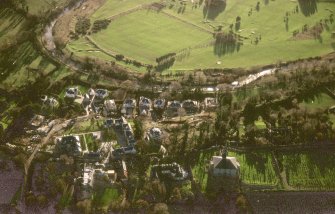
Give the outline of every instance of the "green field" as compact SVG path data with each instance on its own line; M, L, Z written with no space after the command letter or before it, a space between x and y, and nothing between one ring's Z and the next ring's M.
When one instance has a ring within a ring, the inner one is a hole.
M7 43L11 43L15 42L13 39L19 32L24 22L24 17L21 15L17 14L12 10L7 8L5 9L0 9L0 48L3 44Z
M84 137L86 141L86 144L88 148L86 148L90 151L94 151L95 152L97 151L99 146L97 141L94 137L93 134L85 134Z
M221 68L230 67L247 67L275 63L279 61L284 61L323 55L334 51L334 40L331 35L335 28L334 21L323 25L323 32L318 39L303 36L293 40L293 32L302 29L305 24L312 27L324 19L329 19L331 12L330 8L335 8L335 1L316 1L315 5L286 0L266 1L260 1L259 11L255 10L258 0L253 0L246 2L242 0L228 1L225 6L218 6L214 8L208 8L204 3L200 6L194 4L190 1L186 1L186 7L182 6L178 1L163 1L167 6L159 12L147 9L138 10L130 10L141 5L153 2L149 0L142 0L138 1L132 0L121 1L117 0L109 0L91 16L91 21L108 18L121 14L114 18L107 29L91 35L98 48L82 40L70 42L67 47L78 56L91 56L110 61L111 57L100 51L99 48L109 52L121 54L141 62L155 64L154 59L160 56L173 52L180 53L182 49L191 48L186 56L180 57L169 70L187 70L197 68L217 67ZM214 38L206 30L212 32L220 26L224 32L228 32L230 24L234 24L237 16L241 17L240 29L232 30L237 34L243 36L243 45L220 50L213 44ZM287 14L288 19L287 26L284 21ZM261 37L257 45L254 39ZM130 9L129 13L124 13ZM216 63L221 60L221 64ZM298 13L296 11L298 5Z
M107 0L105 4L96 11L92 16L92 20L105 19L106 19L119 14L126 11L139 6L139 5L151 3L157 1L151 0L122 0L124 1L116 0Z
M196 181L199 182L202 192L205 192L207 187L208 181L208 170L207 170L209 166L208 165L211 159L214 154L215 153L210 151L208 152L204 152L200 153L199 158L196 163L196 164L192 169L192 173Z
M26 0L26 2L28 6L28 11L29 13L34 15L38 15L42 14L51 9L53 9L57 7L62 7L67 5L68 0L56 0L58 1L52 0Z
M309 110L321 109L324 110L330 107L335 105L335 100L328 95L324 93L320 93L322 94L319 94L313 99L306 100L300 104L301 109L302 108L305 108Z
M272 164L271 155L264 153L241 153L229 152L229 156L236 157L240 164L241 178L242 182L247 184L258 185L277 185L279 181Z
M119 200L120 195L117 189L115 188L106 188L105 190L99 193L94 194L93 196L93 200L96 204L97 206L107 210L110 205L118 200Z
M209 40L211 37L210 33L203 32L192 26L171 18L166 15L152 11L141 10L119 18L114 21L109 25L108 29L92 36L95 41L99 43L102 48L115 51L118 53L122 53L131 58L136 59L142 62L153 64L156 58L165 54L173 52L177 52L185 48L190 47Z
M287 155L283 155L283 163L286 173L287 178L289 185L294 188L301 189L333 190L335 187L334 177L335 175L334 156L332 152L312 152L308 153L294 154Z

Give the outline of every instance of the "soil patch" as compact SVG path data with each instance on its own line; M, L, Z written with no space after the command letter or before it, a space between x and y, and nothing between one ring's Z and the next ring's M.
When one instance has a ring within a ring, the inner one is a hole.
M70 37L70 31L74 32L75 30L75 25L79 17L88 17L92 14L104 4L106 0L87 0L79 7L73 10L71 10L59 18L56 23L53 30L53 34L55 39L55 43L61 44L65 44L69 41Z

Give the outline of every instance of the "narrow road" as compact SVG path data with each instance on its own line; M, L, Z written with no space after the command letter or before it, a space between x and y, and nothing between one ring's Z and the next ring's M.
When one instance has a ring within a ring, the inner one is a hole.
M63 121L59 120L56 121L57 124L54 125L47 135L47 136L42 139L41 143L37 145L34 149L32 153L27 160L24 165L24 182L22 186L21 202L22 200L23 202L23 198L26 186L28 179L28 175L29 169L33 160L35 157L35 156L43 146L49 143L50 143L51 138L57 133L61 131L65 128L69 126L72 119L71 119ZM89 119L95 116L94 114L90 114L92 115L87 115L78 117L74 120L77 122L81 122L81 121Z

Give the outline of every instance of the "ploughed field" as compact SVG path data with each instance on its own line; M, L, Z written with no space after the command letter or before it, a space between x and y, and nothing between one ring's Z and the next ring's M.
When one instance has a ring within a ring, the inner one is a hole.
M89 39L82 36L78 39L69 42L67 48L76 55L81 57L88 56L114 61L113 55L122 54L127 58L146 64L156 65L156 58L172 53L177 53L176 59L173 64L168 66L167 70L185 70L199 68L249 67L256 65L262 65L303 58L319 56L335 51L335 39L331 37L335 27L334 15L335 1L291 1L287 0L263 1L253 0L247 1L239 0L231 1L227 0L226 3L216 3L208 7L204 1L187 1L183 3L179 1L161 1L166 7L161 7L155 3L154 6L147 7L155 1L147 0L128 0L124 1L114 0L109 0L90 17L91 24L97 20L109 19L111 22L106 29L87 35ZM213 32L223 32L226 36L231 31L234 36L233 41L217 40L214 36ZM236 21L238 16L241 21Z

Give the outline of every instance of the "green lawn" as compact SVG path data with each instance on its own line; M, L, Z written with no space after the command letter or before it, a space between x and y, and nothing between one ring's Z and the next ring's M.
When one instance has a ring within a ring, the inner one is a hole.
M101 7L91 16L92 20L99 20L108 18L121 13L128 10L136 7L140 5L149 3L153 2L157 2L153 0L107 0L105 4Z
M208 40L213 36L205 32L201 31L194 27L177 20L171 18L161 13L150 11L141 10L119 18L112 22L107 29L91 36L101 47L107 50L111 50L146 63L155 63L155 58L159 57L168 53L177 52L185 48L191 47Z
M53 9L57 7L61 7L66 6L66 5L69 0L56 0L58 1L52 0L26 0L26 2L28 6L28 12L33 15L39 15L46 12L48 10Z
M76 134L80 133L89 132L101 131L103 125L105 121L104 119L100 119L98 120L94 120L93 124L91 120L87 120L79 123L77 123L70 129L65 131L64 134Z
M0 9L0 46L4 43L10 43L14 42L13 39L18 33L21 29L22 25L25 21L23 16L16 13L12 10L7 8L5 9Z
M204 3L200 6L195 7L190 1L186 1L185 9L176 1L167 1L167 7L161 12L155 12L147 10L138 11L116 18L107 29L91 36L102 48L116 52L145 63L153 63L155 58L170 52L177 52L184 48L192 47L189 54L176 62L170 69L183 71L188 69L214 67L221 68L248 67L304 58L323 55L334 51L334 41L331 37L331 33L335 28L335 22L324 27L324 31L321 35L321 39L292 40L292 31L301 30L305 24L312 27L322 19L328 19L331 12L327 9L335 7L335 1L316 1L317 11L312 8L306 9L296 1L283 0L271 1L260 1L260 11L255 9L258 0L237 0L227 2L226 6L221 9L207 9ZM238 48L234 47L229 51L218 53L213 45L209 45L201 47L194 47L200 44L208 44L212 36L191 25L192 24L212 31L220 25L224 31L228 31L230 25L234 24L237 16L241 17L241 29L235 32L244 37L243 45ZM91 16L92 20L107 18L133 8L144 3L154 2L149 0L109 0ZM107 60L111 58L104 53L81 51L87 48L92 48L81 42L71 42L70 49L80 56L92 55ZM191 24L186 23L166 15L162 12L168 13ZM261 35L261 41L256 45L252 40ZM289 13L287 28L284 21L285 13ZM299 5L299 13L294 11ZM252 8L252 13L248 14ZM221 64L216 63L221 60Z
M93 199L99 207L104 208L108 208L111 204L114 201L118 200L120 195L119 194L118 190L115 188L106 188L102 193L98 194L94 194Z
M335 128L335 115L333 114L328 115L330 116L330 120L333 124L333 128Z
M89 151L93 151L96 152L98 150L99 146L97 141L93 136L93 134L85 134L86 145L87 145Z
M122 66L127 67L134 71L141 72L145 72L147 68L141 67L137 67L132 64L126 64L125 62L116 60L115 58L109 55L108 55L97 48L92 44L84 38L80 38L77 40L75 40L68 43L66 47L68 51L75 53L75 56L84 58L85 57L90 56L90 58L94 58L111 62L111 61Z
M209 163L211 159L214 154L214 152L210 151L206 152L204 152L200 153L199 158L196 163L196 165L192 168L192 172L195 179L200 184L202 192L206 192L206 190L208 182L208 173Z
M323 110L335 105L335 100L328 95L324 93L321 93L313 99L307 100L303 101L305 102L300 103L300 107L302 108L306 108L310 110L320 109L324 109Z
M256 127L259 129L265 129L266 127L266 125L262 118L259 118L258 120L254 122Z
M261 35L261 40L258 45L252 44L250 39L245 40L239 50L235 49L234 51L218 56L213 53L213 47L202 48L191 51L191 55L186 59L181 62L177 62L172 69L184 69L189 67L194 64L201 68L208 67L249 67L255 65L260 65L274 63L280 60L285 61L325 54L333 51L332 42L330 32L334 30L334 24L329 26L329 31L325 30L322 36L322 43L316 40L306 40L294 41L290 39L294 30L300 30L305 23L311 26L315 25L320 19L329 18L330 12L325 9L335 7L335 2L317 2L317 12L310 16L306 16L302 13L293 13L294 8L298 5L297 1L280 0L274 1L270 1L266 6L262 0L259 13L253 9L252 15L248 16L251 7L255 7L258 0L253 0L246 2L242 0L235 1L227 1L227 5L224 11L219 14L214 20L207 18L212 26L223 25L223 29L227 29L229 25L234 23L237 16L241 16L241 26L239 34L248 38L252 38L257 35ZM200 26L211 28L209 24L202 22L204 18L203 7L199 7L195 9L188 5L184 13L177 13L178 9L174 6L169 12L177 16ZM290 12L288 29L287 31L283 20L286 12ZM222 61L221 65L215 64L218 60Z

